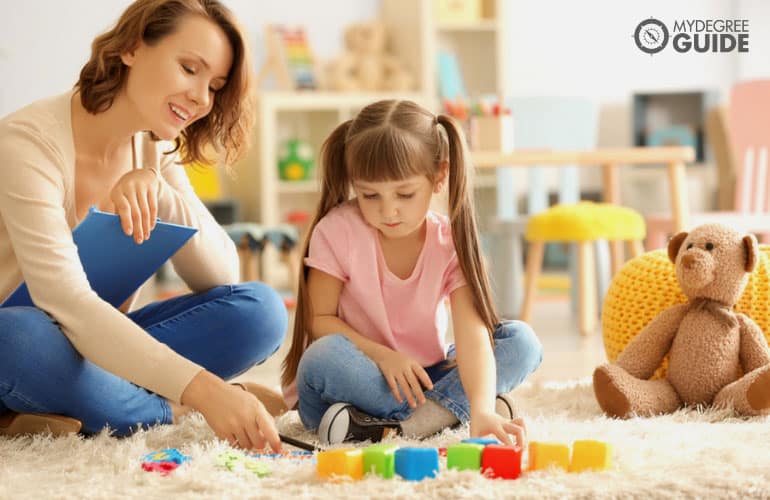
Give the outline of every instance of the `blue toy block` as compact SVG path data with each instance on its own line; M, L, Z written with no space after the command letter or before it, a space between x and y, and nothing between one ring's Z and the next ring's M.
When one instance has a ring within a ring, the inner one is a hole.
M434 448L414 448L401 448L395 451L395 472L405 479L410 480L418 481L428 477L432 478L436 476L439 470L439 456L438 449Z
M461 442L464 443L478 444L483 446L492 445L497 445L501 444L500 441L495 438L478 437L476 438L470 438L462 440Z

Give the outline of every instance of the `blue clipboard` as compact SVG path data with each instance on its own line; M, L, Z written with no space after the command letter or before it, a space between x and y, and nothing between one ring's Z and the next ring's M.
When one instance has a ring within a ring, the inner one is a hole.
M140 244L135 243L132 236L128 236L123 232L118 215L102 212L91 206L86 217L73 231L73 240L77 247L79 256L89 283L98 296L115 307L119 307L148 279L196 233L198 229L158 221L149 239ZM3 303L0 307L21 306L33 306L26 284L22 283Z

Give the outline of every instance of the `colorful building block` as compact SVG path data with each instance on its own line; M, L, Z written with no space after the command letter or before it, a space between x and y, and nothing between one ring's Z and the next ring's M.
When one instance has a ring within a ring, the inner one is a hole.
M484 446L479 444L471 443L459 443L447 447L447 468L461 470L479 470L481 466L481 457Z
M317 472L319 477L326 478L334 476L346 476L355 479L361 479L363 476L363 458L361 449L345 448L319 452L317 455Z
M475 438L470 438L462 440L461 442L464 443L481 444L479 445L485 446L495 444L501 444L500 441L495 438L479 437Z
M569 467L570 457L570 450L567 444L539 442L534 441L529 443L529 470L541 470L553 466L560 467L566 471Z
M579 472L587 470L605 470L611 468L612 458L612 446L604 442L593 440L578 440L573 443L573 449L572 460L569 467L569 472Z
M419 481L425 478L431 478L435 477L439 470L439 454L437 448L400 448L395 451L395 472L402 477L407 480Z
M374 473L384 478L389 479L393 477L395 473L395 453L398 448L398 445L388 444L378 444L362 449L363 465L364 474Z
M521 473L521 466L523 450L521 447L516 447L492 444L485 447L482 453L481 468L483 473L486 477L493 478L515 479L519 477Z

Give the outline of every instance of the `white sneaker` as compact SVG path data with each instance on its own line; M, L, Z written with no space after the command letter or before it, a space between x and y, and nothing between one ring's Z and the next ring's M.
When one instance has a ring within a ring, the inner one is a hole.
M401 434L400 421L373 417L359 410L349 403L340 402L330 406L324 414L319 425L318 433L321 443L325 445L336 444L346 441L367 441L378 442L391 433Z

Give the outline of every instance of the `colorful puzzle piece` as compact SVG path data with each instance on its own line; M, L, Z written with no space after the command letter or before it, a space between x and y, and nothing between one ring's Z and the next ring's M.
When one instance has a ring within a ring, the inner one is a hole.
M542 470L554 465L567 471L569 467L570 457L570 450L567 444L539 442L534 441L529 443L529 470Z
M190 457L183 454L176 448L170 448L148 454L143 458L143 462L153 462L157 463L164 462L173 462L177 464L181 464L190 460Z
M491 478L517 479L521 473L521 467L523 448L519 447L492 444L486 446L482 452L481 469L484 475Z
M164 476L168 474L177 468L178 468L179 464L175 462L144 462L141 464L144 471L150 472L157 472Z
M398 475L407 480L419 481L426 478L433 478L439 473L439 454L437 448L429 448L409 447L407 448L401 448L395 451L395 470Z
M266 464L256 459L244 455L235 451L229 450L219 454L215 459L215 463L220 467L233 472L240 470L245 470L253 473L260 477L264 477L270 475L271 471L270 467Z
M364 474L374 473L384 478L388 479L393 477L395 473L395 452L398 448L398 445L386 444L381 444L377 445L373 445L363 449L362 453Z
M143 470L150 472L158 472L162 475L167 475L178 467L183 463L190 460L190 457L183 454L175 448L170 448L159 451L150 453L144 456L142 463Z
M346 448L320 452L317 455L317 472L319 477L324 478L335 476L346 476L355 479L361 479L363 476L363 458L361 449Z
M587 470L605 470L611 468L612 458L612 446L604 442L592 440L578 440L573 443L573 449L572 460L569 467L569 472L579 472Z

